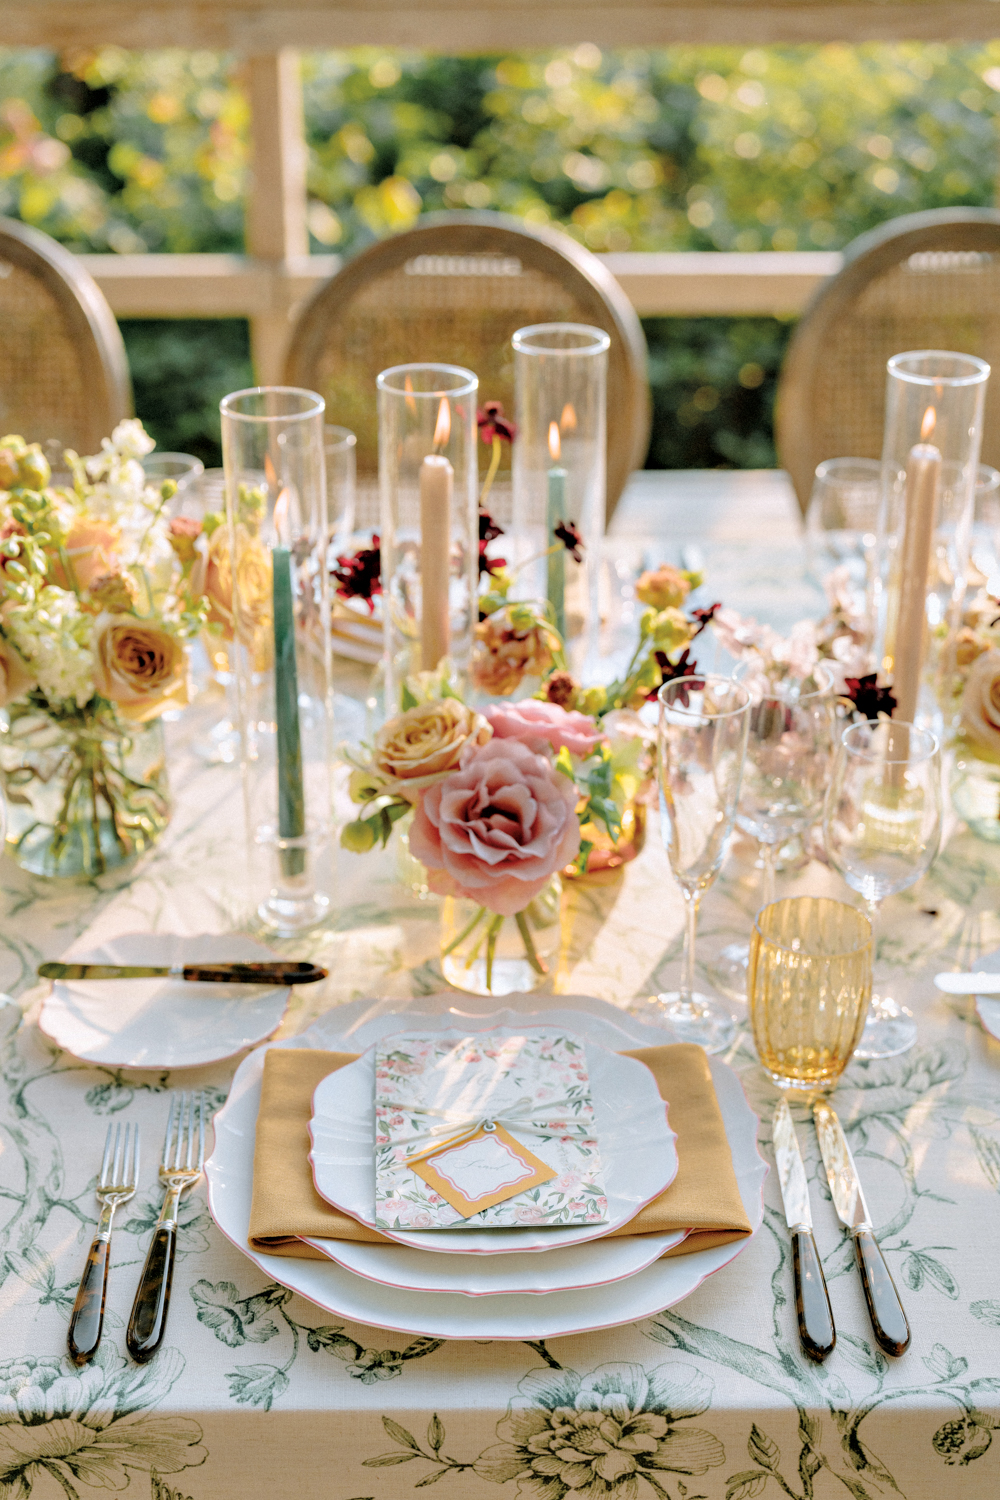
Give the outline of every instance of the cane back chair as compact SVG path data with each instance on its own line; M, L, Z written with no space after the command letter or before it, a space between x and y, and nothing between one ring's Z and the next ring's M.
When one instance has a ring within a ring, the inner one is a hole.
M95 281L74 255L48 236L15 220L0 219L0 326L3 330L0 366L0 433L19 433L31 442L53 438L83 454L99 451L101 441L131 409L131 388L124 346L115 318Z
M808 505L816 464L836 455L881 458L887 360L896 353L918 349L952 350L985 358L996 372L987 389L982 461L1000 467L1000 210L960 208L937 210L899 217L856 239L846 248L843 269L819 290L795 331L780 375L775 430L780 463L791 476L802 510Z
M521 326L564 320L600 327L610 335L608 390L607 516L611 514L630 473L645 462L650 420L645 341L637 315L616 281L597 258L563 232L531 226L489 211L430 215L415 228L374 245L354 257L316 293L297 320L286 361L285 378L289 384L314 389L327 398L329 419L356 432L359 498L377 473L376 375L384 368L417 360L462 365L478 374L480 401L500 399L511 416L514 411L512 334Z

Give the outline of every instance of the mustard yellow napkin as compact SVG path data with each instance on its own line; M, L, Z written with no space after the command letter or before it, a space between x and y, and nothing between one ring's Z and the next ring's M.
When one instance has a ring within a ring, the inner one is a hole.
M321 1253L302 1243L301 1236L388 1244L392 1241L329 1205L315 1190L308 1155L313 1091L325 1077L356 1059L354 1054L305 1049L271 1048L266 1054L255 1147L253 1195L248 1239L252 1248L265 1253L323 1260ZM667 1255L679 1255L745 1238L751 1231L736 1182L729 1148L705 1052L687 1043L628 1051L650 1069L669 1108L667 1120L677 1135L678 1171L673 1183L634 1219L613 1234L667 1233L687 1228L687 1238Z

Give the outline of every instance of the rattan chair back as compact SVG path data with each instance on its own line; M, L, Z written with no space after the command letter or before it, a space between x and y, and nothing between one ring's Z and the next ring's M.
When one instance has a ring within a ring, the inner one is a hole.
M776 436L779 461L790 474L803 512L808 504L816 465L826 459L843 456L881 458L887 361L895 353L918 349L952 350L976 355L989 361L995 373L987 388L982 461L1000 467L1000 210L944 209L902 216L856 239L847 247L843 269L820 289L796 329L782 368L777 397Z
M645 341L638 318L622 290L597 257L560 231L531 227L501 214L469 212L428 216L416 228L376 244L354 257L315 294L300 316L292 336L285 369L286 383L319 391L327 400L329 421L344 425L356 433L358 476L362 484L378 473L376 375L383 369L407 362L440 362L467 367L479 375L479 400L501 399L508 415L514 412L512 335L518 328L542 322L567 321L600 327L610 335L608 382L607 514L609 518L630 473L644 463L649 437L650 412Z
M0 361L0 435L17 432L30 441L53 439L86 455L100 450L101 440L132 410L131 391L125 348L114 315L94 279L71 253L48 236L17 221L0 218L0 327L2 331L2 357Z

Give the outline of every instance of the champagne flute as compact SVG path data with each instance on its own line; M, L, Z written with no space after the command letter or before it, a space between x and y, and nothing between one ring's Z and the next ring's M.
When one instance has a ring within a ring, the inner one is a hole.
M842 733L824 809L824 839L829 862L864 900L874 929L876 911L885 897L910 887L929 869L939 848L942 816L940 742L930 730L886 718L853 724ZM910 1049L918 1033L910 1012L884 993L873 994L869 1017L854 1055L860 1059L888 1058Z
M779 848L795 835L805 833L821 814L833 747L833 680L830 671L819 664L808 679L787 678L777 682L748 682L752 697L746 758L735 822L743 831L756 838L761 848L763 871L761 908L775 902L775 865ZM723 993L735 999L746 998L750 942L737 942L724 946L709 971Z
M730 1012L717 998L695 991L695 947L699 901L722 865L736 810L746 749L751 700L747 687L732 678L707 675L682 677L663 685L659 691L658 762L662 836L671 868L684 896L686 919L682 976L679 990L654 997L642 1007L643 1018L666 1022L680 1040L700 1044L709 1052L721 1051L732 1039L736 1027Z

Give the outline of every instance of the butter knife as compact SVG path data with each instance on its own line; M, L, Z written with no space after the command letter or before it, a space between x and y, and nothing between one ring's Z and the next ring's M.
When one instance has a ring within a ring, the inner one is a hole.
M827 1177L837 1214L853 1238L857 1260L869 1313L876 1340L882 1349L894 1356L900 1356L910 1344L911 1332L893 1280L876 1241L854 1160L838 1117L832 1107L823 1100L813 1104L814 1119Z
M327 970L307 962L276 962L210 963L162 966L126 966L91 963L71 963L49 962L41 964L37 971L39 978L57 980L86 980L172 978L194 983L236 983L275 986L315 983L327 977Z
M803 1350L812 1360L821 1361L835 1348L836 1336L831 1306L822 1266L813 1234L807 1179L787 1099L783 1098L776 1111L773 1123L773 1143L785 1215L792 1239L794 1281L799 1334Z

